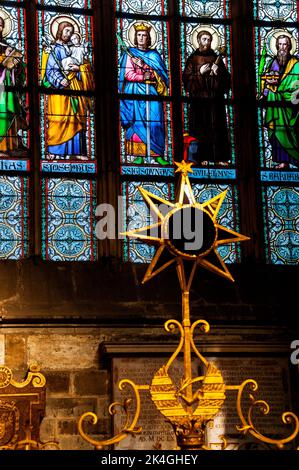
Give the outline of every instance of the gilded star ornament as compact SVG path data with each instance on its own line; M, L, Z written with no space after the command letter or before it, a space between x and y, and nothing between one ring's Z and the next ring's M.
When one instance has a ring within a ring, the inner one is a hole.
M191 163L183 161L175 163L177 167L176 172L181 174L175 201L171 202L151 193L142 187L138 188L144 200L148 205L155 219L151 225L135 229L124 233L127 237L156 245L157 250L146 272L142 282L144 283L164 270L169 266L176 263L177 269L183 273L183 289L190 288L193 277L197 267L201 267L217 274L231 281L234 280L218 251L219 246L249 240L248 237L221 225L217 221L218 214L226 196L227 190L203 203L196 202L188 174L193 172ZM197 234L201 243L194 247L190 241L190 233ZM198 231L191 231L187 237L184 230L188 224ZM181 228L180 237L175 236L178 220ZM188 270L190 275L187 280L185 274ZM187 263L190 268L186 269Z

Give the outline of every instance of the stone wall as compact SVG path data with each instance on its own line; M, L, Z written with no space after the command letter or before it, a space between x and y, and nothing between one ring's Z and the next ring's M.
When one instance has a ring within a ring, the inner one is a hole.
M86 430L94 436L101 437L109 433L108 402L108 383L107 370L100 370L99 346L101 338L97 331L89 328L77 331L73 328L64 328L52 329L40 328L12 329L8 328L0 337L0 362L12 369L15 378L22 380L30 364L38 363L47 380L46 415L41 426L41 441L51 440L55 437L59 442L61 449L68 450L93 448L78 436L77 425L79 416L85 412L91 411L102 417L97 425L92 427L87 423Z

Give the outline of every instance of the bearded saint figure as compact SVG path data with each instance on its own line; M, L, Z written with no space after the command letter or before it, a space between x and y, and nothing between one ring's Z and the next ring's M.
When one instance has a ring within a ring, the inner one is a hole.
M298 166L299 154L299 111L297 98L299 90L299 60L291 54L292 45L290 36L282 34L276 38L276 43L277 55L271 58L266 65L265 70L261 78L261 88L262 98L266 108L264 124L268 131L269 140L272 147L272 160L277 169L288 169L290 164Z
M48 102L47 115L48 119L47 140L48 152L47 157L49 160L58 159L74 159L87 160L86 135L87 112L90 106L90 99L80 95L60 94L52 94L48 96ZM61 21L58 26L54 44L44 50L42 62L42 69L44 72L43 81L43 85L49 88L54 88L60 90L71 90L78 91L92 90L94 87L93 77L90 64L87 60L80 65L72 60L70 47L71 43L71 38L75 32L75 28L73 23L69 21ZM67 69L63 66L65 59L69 59Z
M212 34L208 31L202 30L197 34L198 49L191 54L187 60L183 76L183 80L186 91L191 99L189 110L189 134L197 140L196 150L193 154L193 158L198 164L206 165L210 162L223 166L227 166L230 158L230 148L228 134L224 95L229 92L231 85L230 75L225 66L223 61L215 52L211 47L212 41Z

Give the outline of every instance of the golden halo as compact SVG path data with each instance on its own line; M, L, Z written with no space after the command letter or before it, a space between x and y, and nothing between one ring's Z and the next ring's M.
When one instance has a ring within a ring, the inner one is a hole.
M1 8L0 9L0 16L4 21L4 28L2 32L3 39L4 38L6 37L11 33L12 29L12 19L10 15L5 9Z
M290 52L293 56L297 48L296 40L295 39L292 35L291 33L284 29L279 29L269 33L267 37L267 42L269 50L273 55L277 55L276 41L278 36L283 35L287 36L291 39L292 47Z
M211 47L214 51L217 50L220 44L220 39L218 31L213 27L209 25L199 25L198 27L193 30L190 40L191 40L191 44L194 49L198 49L198 44L197 37L198 33L202 31L206 31L210 33L212 37Z
M150 33L151 39L151 48L155 48L157 44L157 32L155 27L150 22L141 20L143 21L138 20L132 23L131 24L128 30L127 37L127 39L131 47L137 47L134 43L135 34L135 30L134 25L137 23L141 23L141 22L145 25L151 27Z
M60 24L60 23L65 21L70 23L72 24L74 28L74 32L79 33L81 36L81 29L79 23L71 17L63 15L62 15L55 17L51 22L49 28L49 30L54 39L56 40L57 31Z

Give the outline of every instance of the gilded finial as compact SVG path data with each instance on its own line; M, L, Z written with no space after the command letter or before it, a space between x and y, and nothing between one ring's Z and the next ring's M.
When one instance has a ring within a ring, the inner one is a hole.
M189 173L193 173L193 171L191 168L191 166L194 164L191 162L187 162L183 160L184 161L178 162L174 162L177 167L178 167L175 172L177 173L178 172L184 174L182 175L186 175Z

